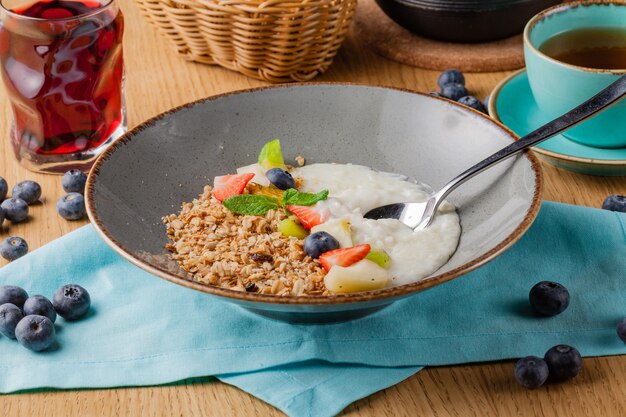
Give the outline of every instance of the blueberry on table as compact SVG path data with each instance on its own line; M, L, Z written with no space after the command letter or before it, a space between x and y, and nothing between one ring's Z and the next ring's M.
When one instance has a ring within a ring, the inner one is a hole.
M569 306L570 296L568 290L562 285L558 283L549 281L543 281L534 285L530 291L529 295L529 299L531 306L535 312L545 316L554 316L564 311Z
M529 389L539 388L547 379L549 374L549 369L545 360L535 356L528 356L518 360L515 366L515 376L518 382L523 386Z
M78 320L87 314L91 303L90 296L86 289L76 284L70 284L60 287L55 293L52 300L52 304L57 313L66 320Z
M544 355L544 359L548 366L551 381L562 381L573 378L579 374L582 369L582 358L579 352L576 348L566 345L556 345L548 350Z
M619 322L616 327L617 333L620 339L625 343L626 343L626 318L625 318Z
M18 183L13 188L12 193L12 197L21 199L25 201L28 205L33 204L38 201L41 196L42 191L40 185L35 182L30 180L26 180Z
M15 236L10 236L2 241L0 244L0 256L9 261L13 261L25 255L28 251L28 244L23 238Z
M3 201L0 205L0 207L4 210L5 218L14 223L18 223L24 221L28 216L29 209L28 208L28 204L22 199L14 197Z
M57 211L64 219L69 220L80 220L85 216L86 212L84 198L82 194L75 192L71 192L61 197L56 203Z
M340 245L338 241L332 236L328 233L323 231L313 233L306 237L303 247L306 254L312 258L316 259L320 257L323 253L333 250L338 249Z
M28 295L26 291L20 287L11 285L6 285L1 287L0 288L0 305L7 303L13 304L20 308L22 308L25 302L28 298Z
M286 190L291 188L295 188L295 181L291 174L287 171L280 168L272 168L266 172L266 177L273 185L282 190Z
M442 72L439 77L437 82L439 87L443 90L444 85L451 83L455 83L465 85L465 79L463 74L461 71L454 69L449 69Z
M450 83L444 85L441 90L442 96L455 101L459 100L460 98L468 95L468 91L466 89L464 85L457 83Z
M17 325L15 331L15 335L19 343L26 348L33 351L41 351L46 349L54 343L56 335L55 331L54 324L48 317L37 315L30 315L24 317Z
M45 297L41 295L33 295L26 300L23 307L23 311L26 316L31 315L38 315L48 317L52 322L56 322L57 314L50 300Z
M8 190L8 185L6 181L3 177L0 177L0 200L4 200L6 197Z
M17 325L24 315L21 309L15 305L10 303L7 303L0 305L0 333L5 336L10 338L15 339L15 329Z
M622 195L614 194L608 196L604 201L602 205L602 209L613 211L622 212L626 212L626 196Z
M461 97L458 101L459 103L465 105L481 112L486 113L486 110L482 103L478 99L473 96L463 96L465 97Z
M87 175L81 171L76 169L73 169L68 171L63 175L61 180L63 189L68 193L73 192L84 194L84 191L87 178Z
M436 97L442 97L441 93L440 93L436 91L429 91L428 94Z

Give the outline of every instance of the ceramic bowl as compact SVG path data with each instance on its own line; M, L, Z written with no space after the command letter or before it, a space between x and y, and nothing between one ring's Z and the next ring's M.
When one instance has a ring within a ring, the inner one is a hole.
M288 162L298 155L304 155L308 162L337 162L361 164L383 171L401 173L437 188L473 164L515 140L515 134L483 114L447 100L413 92L381 87L339 84L296 84L250 90L210 97L164 113L134 128L104 152L96 162L88 178L86 193L88 214L97 231L111 247L131 262L159 277L190 288L208 293L269 317L296 322L317 322L346 320L370 313L402 298L458 277L490 261L510 247L530 226L540 207L542 176L538 162L532 154L524 154L508 160L472 179L450 195L449 200L456 205L461 219L462 233L457 250L448 262L431 276L412 284L363 293L309 297L280 297L219 288L194 282L170 260L164 246L168 242L161 217L178 211L182 202L192 201L213 178L253 162L259 149L269 138L281 138Z
M414 33L434 39L448 42L469 43L488 42L506 38L521 33L526 23L533 15L546 8L558 4L561 0L406 0L376 0L381 9L392 19L405 28Z

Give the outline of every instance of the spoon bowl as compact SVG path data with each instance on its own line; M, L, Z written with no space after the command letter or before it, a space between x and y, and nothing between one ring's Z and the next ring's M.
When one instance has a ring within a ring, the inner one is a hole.
M434 204L434 198L432 197L426 201L421 203L398 203L381 206L371 210L366 213L364 217L376 220L387 218L397 219L415 231L424 230L430 222L433 216L423 221L423 217L425 213L429 212L429 204Z

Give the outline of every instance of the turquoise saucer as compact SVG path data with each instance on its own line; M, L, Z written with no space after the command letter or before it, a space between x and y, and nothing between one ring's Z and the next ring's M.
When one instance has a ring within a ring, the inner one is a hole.
M569 140L559 134L532 149L543 159L556 166L573 171L593 175L615 176L626 175L626 148L612 149L586 146ZM501 122L521 137L549 121L544 119L535 101L529 84L526 70L520 70L500 82L492 92L489 104L489 113L492 117Z

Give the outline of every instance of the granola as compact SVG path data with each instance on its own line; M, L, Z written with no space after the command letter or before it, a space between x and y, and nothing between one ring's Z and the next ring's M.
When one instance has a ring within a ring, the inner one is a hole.
M173 243L167 245L174 259L178 261L182 268L191 274L194 280L206 284L243 291L249 291L264 294L301 296L308 295L324 295L329 294L324 285L325 273L318 260L310 258L303 250L303 241L292 236L285 236L277 231L277 223L286 217L282 210L270 210L264 216L238 215L231 212L212 196L212 187L206 186L199 198L190 203L183 204L181 212L164 217L168 236Z

